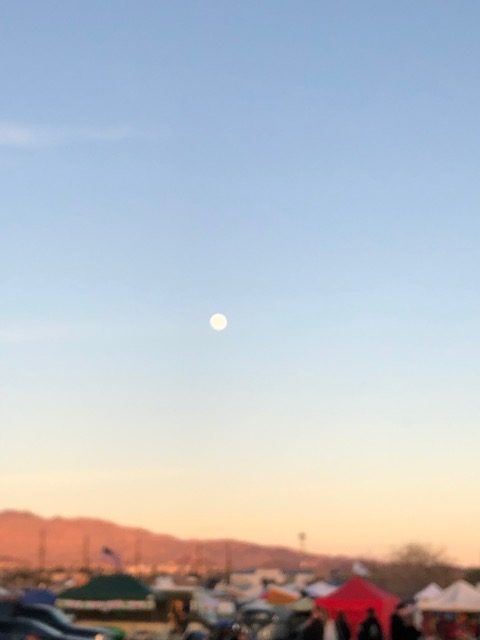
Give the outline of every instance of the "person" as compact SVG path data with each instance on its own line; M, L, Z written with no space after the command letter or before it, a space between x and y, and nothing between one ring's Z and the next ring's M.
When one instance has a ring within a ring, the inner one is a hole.
M384 640L384 637L381 625L375 614L375 610L372 608L367 609L367 615L363 622L361 623L358 636L358 640Z
M319 607L314 608L306 626L304 628L301 636L302 640L323 640L324 636L324 616L323 612Z
M210 635L211 631L206 622L203 621L199 615L193 614L189 614L186 621L185 628L184 632L182 636L182 640L206 640Z
M174 635L180 636L184 633L187 625L187 614L185 610L185 604L180 600L174 600L172 604L170 612L168 617L171 625L171 635L176 636Z
M456 615L456 640L475 640L476 636L475 634L476 632L472 626L472 622L466 614L462 613Z
M426 640L441 640L437 627L437 621L433 613L429 612L424 612L423 617L421 624L422 632L422 637Z
M417 640L421 637L422 633L415 625L413 615L407 614L405 620L404 637L403 635L404 640Z
M251 635L249 631L249 628L245 625L238 624L234 624L232 628L232 633L231 640L251 640Z
M478 638L480 635L480 630L479 621L477 616L473 614L471 614L467 616L467 622L470 635L474 638Z
M228 640L232 637L233 633L232 629L235 623L231 620L221 619L218 623L213 629L210 635L211 640Z
M329 616L325 623L324 628L324 640L340 640L337 629L336 622L334 619Z
M404 615L405 608L403 603L401 603L396 606L394 613L390 616L390 636L391 640L406 640L406 627Z
M346 618L344 611L338 611L335 621L337 633L338 640L351 640L351 630Z

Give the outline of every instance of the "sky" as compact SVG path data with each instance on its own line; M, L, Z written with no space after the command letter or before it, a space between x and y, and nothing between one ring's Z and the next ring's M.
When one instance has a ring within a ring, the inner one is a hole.
M27 509L43 515L90 515L184 537L225 537L296 546L298 531L306 532L309 552L380 556L409 541L434 544L460 563L479 563L480 334L479 263L480 5L476 2L311 1L173 2L109 0L13 2L0 1L0 443L0 508ZM208 318L219 311L230 320L225 332L212 331Z

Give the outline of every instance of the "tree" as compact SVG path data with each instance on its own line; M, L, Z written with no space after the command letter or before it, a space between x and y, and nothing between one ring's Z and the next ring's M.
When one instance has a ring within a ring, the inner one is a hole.
M460 576L460 572L445 555L443 549L436 549L426 545L412 542L394 549L385 563L377 564L372 577L380 586L404 599L411 598L419 591L430 583L435 582L444 587Z
M464 579L471 583L475 585L476 584L480 583L480 568L478 567L471 567L465 570Z

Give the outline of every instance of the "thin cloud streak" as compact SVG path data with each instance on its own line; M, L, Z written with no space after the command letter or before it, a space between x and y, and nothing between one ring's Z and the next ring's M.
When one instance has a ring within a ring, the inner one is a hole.
M124 126L98 127L38 127L13 123L0 122L0 147L21 148L25 149L102 142L117 143L140 136L132 127Z
M61 341L84 337L88 337L92 334L91 330L85 328L73 327L65 325L56 325L54 326L32 327L21 327L11 328L13 327L0 328L0 345L13 345L25 343L31 343L57 341Z
M24 324L20 322L16 324L11 323L0 326L0 346L19 345L33 343L66 342L100 338L105 339L131 337L139 337L143 339L147 337L157 338L160 333L168 332L168 327L162 319L156 319L144 324L120 319L99 320L83 323L73 323L64 322Z

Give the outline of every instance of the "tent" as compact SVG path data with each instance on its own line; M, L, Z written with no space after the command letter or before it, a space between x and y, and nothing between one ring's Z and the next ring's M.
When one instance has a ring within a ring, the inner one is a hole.
M295 613L301 614L305 613L306 614L311 612L313 607L314 603L312 599L307 597L303 597L295 602L287 605L289 609Z
M469 583L463 580L458 580L441 592L440 597L419 604L421 611L445 612L480 613L480 594L478 590Z
M274 610L273 606L269 603L262 600L256 600L248 603L241 607L242 611L246 612L247 611L262 611L273 612Z
M290 590L285 588L273 585L270 585L262 597L268 602L273 605L285 605L296 601L300 599L300 595L299 592Z
M351 628L353 637L356 637L358 627L365 617L368 608L373 608L382 626L385 635L388 636L390 617L399 601L397 597L382 590L368 581L358 576L352 578L342 586L328 596L315 599L316 605L325 608L331 617L335 617L340 610L344 612Z
M441 587L436 583L431 583L420 591L414 596L415 601L418 602L427 601L431 600L436 599L441 595L442 591Z
M88 583L82 587L68 589L59 594L57 601L57 606L69 610L93 610L106 612L113 611L147 611L155 609L155 603L154 594L141 582L128 574L114 574L112 575L100 575L95 577Z
M324 597L329 595L335 591L339 587L330 584L325 581L319 581L305 587L304 590L307 595L312 598Z
M34 588L29 588L25 590L23 595L21 599L21 603L25 605L36 605L40 604L45 605L54 605L56 598L56 594L48 589Z

